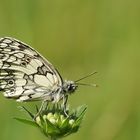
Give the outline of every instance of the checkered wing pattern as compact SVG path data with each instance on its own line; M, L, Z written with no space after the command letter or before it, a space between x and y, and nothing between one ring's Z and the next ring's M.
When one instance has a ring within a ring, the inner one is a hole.
M62 85L62 81L63 82L61 77L57 71L50 62L49 62L35 50L24 43L13 38L7 37L3 38L0 38L0 89L3 93L5 97L10 98L16 99L18 101L24 101L41 100L45 99L48 100L52 100L53 94L55 94L59 90Z

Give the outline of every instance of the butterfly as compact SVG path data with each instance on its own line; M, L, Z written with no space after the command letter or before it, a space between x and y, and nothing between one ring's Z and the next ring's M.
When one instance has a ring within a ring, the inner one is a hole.
M2 91L4 96L7 98L17 99L15 100L19 102L24 102L40 100L44 102L52 102L56 103L63 99L63 105L66 106L67 100L69 95L74 92L77 88L79 83L77 82L91 75L92 75L97 72L95 72L91 73L91 74L79 79L80 80L72 81L63 80L61 76L57 70L51 63L35 50L28 45L16 39L9 37L3 37L5 38L0 38L0 91Z

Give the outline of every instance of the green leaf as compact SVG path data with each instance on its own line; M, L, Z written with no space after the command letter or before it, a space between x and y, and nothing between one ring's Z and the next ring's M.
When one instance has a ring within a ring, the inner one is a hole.
M34 116L28 109L23 106L21 106L29 115L33 120L34 118Z
M85 113L87 109L87 105L83 105L79 107L76 109L76 117L78 118L84 116Z
M76 118L74 125L73 123L73 128L76 127L78 127L75 129L79 130L78 129L85 114L87 109L87 107L88 106L84 105L79 107L76 109L76 114L77 120Z
M61 129L62 127L62 129L67 127L69 124L69 117L67 118L66 119L62 124L60 127Z
M46 118L47 128L48 133L52 133L52 132L56 133L60 133L60 132L59 128L58 128L47 119Z
M38 127L38 125L33 121L28 120L24 119L18 118L15 117L14 119L25 124L32 125L30 126Z

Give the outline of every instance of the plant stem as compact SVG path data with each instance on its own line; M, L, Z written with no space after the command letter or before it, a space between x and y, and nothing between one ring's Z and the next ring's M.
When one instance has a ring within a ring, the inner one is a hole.
M51 137L51 140L57 140L56 137Z

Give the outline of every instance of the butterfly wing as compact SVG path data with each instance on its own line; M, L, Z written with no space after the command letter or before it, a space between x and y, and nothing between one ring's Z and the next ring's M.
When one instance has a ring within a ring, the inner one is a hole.
M62 85L63 81L60 75L50 62L49 62L35 50L24 43L15 39L8 37L4 37L6 38L0 38L0 90L3 91L4 96L8 98L14 98L18 100L16 101L27 101L38 100L42 99L51 100L51 94L54 94Z

